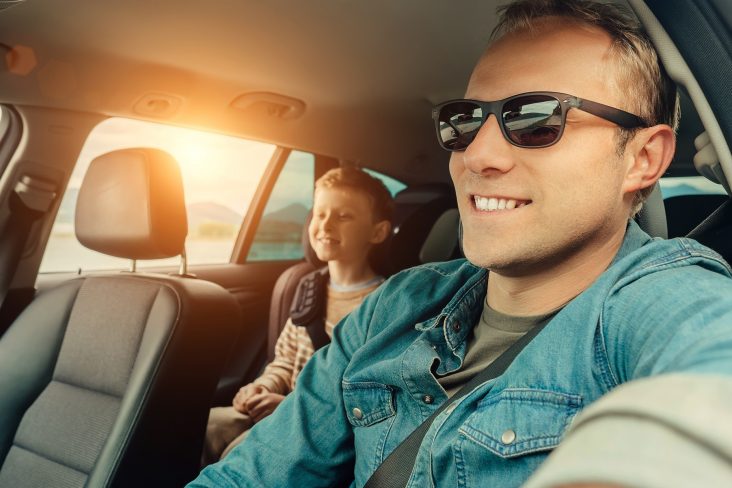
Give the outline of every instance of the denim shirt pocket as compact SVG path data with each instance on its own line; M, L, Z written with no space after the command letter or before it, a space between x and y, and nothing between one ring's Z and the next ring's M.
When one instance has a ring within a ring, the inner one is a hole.
M526 389L505 389L498 393L489 395L479 403L475 412L470 415L460 429L461 433L501 458L507 459L533 453L551 450L558 445L571 422L582 406L582 397L577 395L544 390Z
M342 384L343 388L343 398L347 417L352 426L357 427L367 427L393 416L396 412L395 408L393 387L375 382L362 382L352 383L344 381Z

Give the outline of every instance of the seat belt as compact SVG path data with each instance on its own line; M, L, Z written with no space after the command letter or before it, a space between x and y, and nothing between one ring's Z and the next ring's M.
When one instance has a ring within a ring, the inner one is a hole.
M330 338L325 331L325 304L327 297L327 285L329 278L328 268L324 267L301 277L292 305L290 316L293 325L305 327L312 342L314 351L316 351L330 342Z
M413 470L419 448L426 434L436 417L457 400L461 398L482 384L503 374L514 359L523 349L544 327L547 323L537 326L528 332L482 371L476 375L450 398L441 405L438 409L395 448L371 476L363 488L404 488L407 484Z
M53 182L30 175L22 175L9 197L10 214L2 231L3 238L0 242L0 255L3 259L0 263L0 306L3 305L19 262L32 225L51 208L57 194L57 187Z

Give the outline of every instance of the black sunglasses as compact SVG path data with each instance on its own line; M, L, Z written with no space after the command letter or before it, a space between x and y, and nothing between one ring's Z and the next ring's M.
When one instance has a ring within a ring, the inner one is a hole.
M614 123L621 127L628 129L647 127L646 123L637 116L622 110L599 103L562 93L552 92L528 92L497 101L482 101L462 99L448 101L436 106L432 113L440 146L449 151L464 151L473 140L491 113L495 115L504 136L511 144L524 148L541 148L550 146L558 142L563 133L566 122L566 114L570 108L576 108Z

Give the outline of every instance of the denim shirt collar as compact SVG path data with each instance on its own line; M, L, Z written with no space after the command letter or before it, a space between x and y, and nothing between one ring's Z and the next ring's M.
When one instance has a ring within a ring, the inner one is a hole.
M487 291L488 270L475 266L476 273L468 279L438 315L415 325L416 330L425 331L442 326L446 343L453 352L463 344L483 310L483 304ZM633 219L629 219L623 241L610 266L619 261L651 240L650 236L642 230Z
M644 245L652 239L647 233L643 231L637 223L633 219L629 219L626 229L626 231L623 242L621 246L610 265L610 267L631 253Z

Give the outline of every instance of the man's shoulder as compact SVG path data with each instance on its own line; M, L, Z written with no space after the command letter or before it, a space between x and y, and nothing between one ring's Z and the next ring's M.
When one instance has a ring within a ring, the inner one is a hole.
M622 343L631 341L622 334L641 335L659 332L669 335L684 327L691 327L698 331L710 326L717 318L732 315L732 271L724 259L714 251L691 239L677 238L668 240L652 240L627 258L627 267L612 284L604 300L602 325L605 332L621 334Z
M692 239L686 238L676 238L672 239L652 239L638 249L626 256L619 264L622 285L644 278L645 282L683 279L683 275L696 274L700 268L713 275L720 275L728 278L732 276L732 270L723 257L713 250Z

